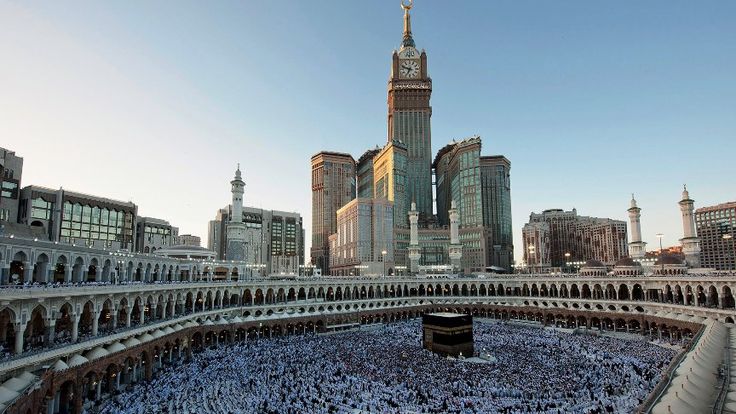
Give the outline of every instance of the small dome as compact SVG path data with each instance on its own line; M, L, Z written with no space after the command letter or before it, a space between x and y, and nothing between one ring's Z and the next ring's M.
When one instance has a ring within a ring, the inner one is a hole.
M89 360L81 355L80 354L76 354L67 363L70 368L73 367L85 364L85 363L89 362Z
M639 267L642 265L631 258L629 257L625 257L618 260L615 264L615 266L628 267Z
M597 267L605 267L605 265L601 262L597 260L592 259L586 261L584 267L596 268Z
M168 326L163 329L163 333L167 335L175 332L175 331L172 327Z
M655 265L683 265L683 261L674 255L664 254L665 255L660 255L655 262Z
M106 350L110 353L112 353L122 351L126 349L124 345L119 342L116 342L106 347Z
M35 381L38 377L35 375L27 371L24 372L24 373L19 376L19 378L24 379L30 381Z
M185 328L180 324L177 323L177 324L173 326L173 330L176 332L180 331L181 330Z
M103 348L99 346L86 353L85 357L89 360L93 360L101 358L105 356L109 355L109 352Z
M8 388L4 386L0 385L0 404L3 408L5 407L4 403L8 403L12 401L19 395L21 395L19 393Z
M164 332L159 329L158 329L153 332L152 332L151 336L155 339L157 339L161 337L165 336Z
M69 367L65 362L61 360L57 360L52 366L52 369L57 372L62 371L63 371L69 368Z
M16 377L14 377L3 383L2 386L6 388L19 393L28 387L31 381L26 380Z
M127 347L131 347L136 346L141 344L141 342L134 337L129 337L122 343Z
M151 341L155 339L154 337L147 333L145 333L136 338L142 343Z

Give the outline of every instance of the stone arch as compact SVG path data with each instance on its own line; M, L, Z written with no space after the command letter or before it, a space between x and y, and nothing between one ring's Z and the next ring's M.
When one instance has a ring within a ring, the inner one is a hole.
M264 303L264 296L263 292L261 288L257 288L254 295L253 300L254 305L263 305Z
M95 307L94 303L90 299L84 303L78 324L78 331L81 336L86 336L91 335L95 317Z
M566 284L564 284L564 283L560 285L559 292L559 297L564 298L569 298L569 291Z
M569 297L572 298L579 298L581 297L581 293L577 285L578 284L571 284L569 293Z
M108 332L112 331L115 327L116 323L115 312L114 306L111 299L109 298L104 301L99 314L97 323L98 327L98 332Z
M74 325L76 322L74 318L74 308L70 302L64 302L58 310L54 330L54 342L58 344L68 343L72 341L72 334L74 329Z
M116 318L116 322L115 322L117 326L128 326L128 320L130 312L129 305L127 297L121 297L118 302Z
M590 286L586 283L582 285L582 288L580 294L582 299L592 299L592 293L590 287Z
M736 304L735 303L733 294L731 288L727 285L723 284L721 291L722 295L721 306L725 309L734 309Z
M56 260L54 264L52 280L53 283L64 283L69 281L67 277L67 273L70 273L69 262L65 254L59 254L56 258Z
M74 260L72 267L72 280L75 282L81 282L83 279L84 273L87 268L84 260L81 256L77 256Z
M48 256L46 253L42 253L37 256L35 265L34 263L32 280L36 283L46 283L48 279L49 263L50 261Z
M697 304L700 306L706 306L707 304L707 299L706 295L705 290L702 285L698 285L696 288L695 295L697 300Z
M713 285L710 285L708 288L706 302L707 306L712 307L718 307L719 305L719 297L717 288Z
M18 250L13 254L13 259L10 263L10 267L7 280L2 281L9 284L23 284L30 281L27 278L27 274L26 267L31 265L27 262L28 258L28 254L22 250Z
M635 301L640 301L644 300L645 295L643 289L641 285L637 283L633 285L633 287L631 291L631 299Z
M33 349L39 349L48 345L47 326L47 322L49 315L48 309L42 304L37 304L31 312L23 334L24 338L24 350Z

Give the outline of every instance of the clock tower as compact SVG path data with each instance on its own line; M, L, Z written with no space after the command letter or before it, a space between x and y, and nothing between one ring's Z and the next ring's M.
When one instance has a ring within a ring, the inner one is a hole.
M416 49L411 30L410 11L413 5L413 0L409 0L407 5L402 1L401 6L404 11L404 27L401 48L393 52L390 78L388 82L388 142L401 141L407 148L406 183L406 192L409 199L415 200L418 213L423 220L432 217L433 211L431 163L431 130L430 125L431 111L430 100L432 84L427 72L427 58L424 50L420 51Z

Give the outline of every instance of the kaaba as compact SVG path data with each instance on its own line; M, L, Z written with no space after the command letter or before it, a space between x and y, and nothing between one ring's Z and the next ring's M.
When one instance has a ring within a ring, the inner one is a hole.
M451 313L438 313L424 314L422 318L423 324L423 348L442 355L472 357L474 353L473 328L472 316L463 314Z

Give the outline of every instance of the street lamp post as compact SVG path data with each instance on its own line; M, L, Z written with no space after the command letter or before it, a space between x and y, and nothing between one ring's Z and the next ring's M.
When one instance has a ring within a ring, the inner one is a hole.
M659 254L659 259L661 267L661 274L663 274L664 262L662 259L663 251L662 243L662 239L664 235L661 233L657 233L656 236L659 240L660 249Z
M567 252L564 254L565 258L565 262L567 270L569 271L569 259L571 255L569 252Z
M386 276L386 258L387 252L386 250L382 250L381 254L382 254L383 272L383 278L387 277Z

